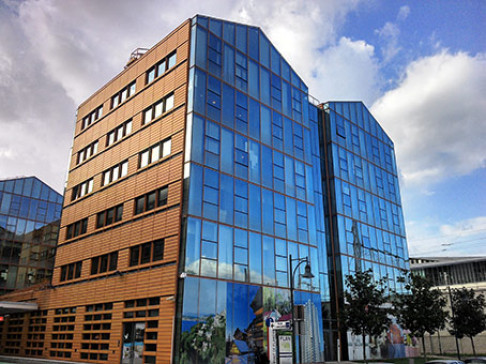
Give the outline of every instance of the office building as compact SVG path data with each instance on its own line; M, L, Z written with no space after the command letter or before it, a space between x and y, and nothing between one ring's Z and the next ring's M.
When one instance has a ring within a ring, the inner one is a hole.
M294 303L304 311L303 335L296 338L298 362L336 358L337 326L334 319L345 273L358 267L349 255L358 256L360 270L371 265L392 274L389 282L393 288L397 269L406 269L406 251L392 143L361 103L311 104L307 86L259 28L198 16L186 21L150 50L134 52L125 70L98 91L79 107L52 285L55 289L33 292L45 317L45 336L36 353L43 357L107 363L201 363L258 362L273 349L268 346L269 322L291 320L290 279L294 282ZM376 189L368 171L377 167L385 190ZM330 202L347 193L354 200L338 208ZM349 154L349 165L335 169L336 157ZM301 278L307 261L311 267L314 278ZM377 144L378 160L372 160L372 145ZM351 220L354 236L343 233ZM294 259L295 274L289 270L289 256ZM17 327L29 314L14 318ZM339 118L339 130L347 135L333 135ZM350 172L348 177L336 173L346 167ZM358 208L364 197L366 215ZM355 251L333 249L350 245ZM359 164L361 179L353 179ZM355 150L353 136L361 138ZM27 355L23 346L16 353ZM29 330L18 340L28 339ZM12 327L6 322L4 332Z
M410 268L412 273L421 275L428 279L434 287L440 290L447 302L446 310L450 313L452 312L450 300L450 295L453 290L465 288L474 290L476 295L482 295L486 296L486 257L476 256L464 257L410 257ZM427 351L434 353L456 353L457 349L455 339L449 332L450 324L447 327L440 331L438 335L429 336L427 342ZM481 353L486 351L486 332L482 332L474 338L476 352ZM473 355L472 345L469 338L465 337L458 340L460 353Z
M324 198L329 224L329 250L332 263L330 285L331 300L327 312L331 312L329 321L325 318L327 337L326 342L337 346L337 338L347 347L347 338L339 333L337 319L340 307L344 304L342 292L345 288L346 275L371 269L376 279L387 277L389 290L402 291L402 286L396 279L409 269L408 254L395 160L393 143L375 119L361 102L331 102L323 105L321 149L324 160L323 178L329 198ZM353 356L350 349L349 358L358 360L363 358ZM356 353L362 356L361 349Z
M0 181L0 295L15 290L22 289L42 282L49 283L52 275L55 252L57 242L62 204L62 196L47 185L35 177L24 177Z

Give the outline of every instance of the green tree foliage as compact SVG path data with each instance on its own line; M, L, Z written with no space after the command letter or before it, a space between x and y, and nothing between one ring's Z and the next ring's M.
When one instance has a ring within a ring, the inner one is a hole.
M354 275L346 275L346 285L347 289L344 294L345 300L345 304L341 316L346 327L349 330L355 335L359 335L362 337L363 349L363 358L367 363L365 339L367 335L372 337L379 335L388 328L391 322L388 309L383 307L387 301L385 295L385 284L383 279L378 282L373 281L371 270L363 272L358 272Z
M421 338L424 358L427 362L424 337L425 333L433 334L443 326L448 316L444 309L446 302L438 289L432 289L431 283L425 278L418 275L409 274L398 279L405 284L406 293L397 294L394 301L395 309L395 314L399 323L411 332L412 336Z
M466 336L470 338L474 356L476 356L476 354L473 337L486 330L486 316L485 312L486 304L484 295L480 294L476 296L472 289L461 288L463 289L454 290L452 294L452 302L455 314L453 318L450 320L452 329L448 331L453 335L456 335L460 338Z

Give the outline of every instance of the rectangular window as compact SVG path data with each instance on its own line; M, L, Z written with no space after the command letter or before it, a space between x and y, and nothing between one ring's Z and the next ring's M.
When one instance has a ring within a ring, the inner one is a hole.
M61 272L60 281L72 280L73 279L79 278L81 277L82 267L82 261L78 261L80 262L71 263L63 266L61 266Z
M77 153L77 163L75 164L79 164L90 158L92 156L97 153L98 149L98 141L96 141L81 150Z
M159 62L148 70L146 73L146 83L148 84L155 80L157 78L161 76L167 71L173 67L175 66L177 58L176 52L173 52Z
M236 56L235 79L235 84L237 88L243 91L247 91L248 74L247 57L243 54L239 52L236 52Z
M221 72L222 58L222 43L220 39L210 33L209 35L208 66L209 72L215 75L220 76Z
M140 264L145 264L149 262L150 262L151 254L151 247L152 249L151 243L146 243L141 245L141 251Z
M123 212L123 204L110 208L97 214L96 227L96 228L100 228L106 226L107 226L116 222L121 221Z
M135 246L130 249L130 256L129 265L132 266L158 261L163 259L164 251L164 239L160 239L155 241L149 242Z
M120 104L122 103L128 98L134 95L136 91L136 81L134 81L125 87L117 93L111 97L111 107L112 109L116 107Z
M135 215L166 205L167 203L168 188L169 187L165 186L157 190L150 192L146 194L135 199Z
M101 105L95 109L82 119L82 123L81 128L83 130L100 118L102 117L103 113L103 106Z
M91 275L108 272L113 271L117 269L118 251L110 253L95 257L91 259Z
M95 257L91 259L91 275L96 274L98 273L99 265L99 257Z
M79 235L84 234L86 233L87 229L88 218L86 218L81 220L67 226L66 235L66 240L73 238Z
M148 165L166 157L170 155L171 149L171 139L167 139L158 143L143 151L139 155L139 168L142 168Z
M73 187L71 200L73 201L90 193L93 191L93 178L90 179L78 185Z
M130 258L129 265L132 266L137 265L139 264L140 252L140 246L136 246L131 248L130 249Z
M102 182L102 186L104 186L121 178L127 175L128 171L128 160L126 160L119 164L103 172Z
M60 281L65 281L67 277L67 266L62 266L61 268L61 272Z
M174 107L174 95L175 94L171 93L148 108L144 110L143 119L143 125L148 123L162 115L170 110Z
M272 74L271 79L271 91L272 105L275 109L280 110L282 109L282 90L281 81L280 77L276 76L277 75Z
M132 130L132 119L130 119L109 132L107 135L106 144L106 146L112 145L114 143L120 140L124 137L130 134Z

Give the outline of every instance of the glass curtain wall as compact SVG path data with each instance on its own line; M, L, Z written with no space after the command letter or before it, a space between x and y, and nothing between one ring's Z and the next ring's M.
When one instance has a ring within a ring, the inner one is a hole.
M51 278L54 261L55 247L57 242L62 204L62 196L35 177L22 178L0 181L0 294L9 292L15 289L21 289L40 282L46 281Z
M397 282L397 278L409 270L408 254L395 160L393 143L364 105L360 102L331 102L324 105L324 114L323 146L327 154L327 181L333 202L329 210L329 221L333 226L333 236L329 235L329 251L334 251L335 277L338 292L344 291L346 275L352 275L356 272L371 269L376 280L385 277L388 282L388 293L392 290L402 291L402 283ZM342 297L334 297L332 301L336 304L343 304ZM334 306L334 318L337 310Z
M197 16L192 22L185 164L185 191L183 254L180 300L178 347L176 355L181 363L258 363L269 353L267 319L286 321L291 319L288 257L309 259L315 279L302 279L303 263L295 277L295 304L304 305L306 328L298 340L298 362L323 361L322 315L321 300L328 297L327 266L320 168L320 158L316 108L309 105L307 87L258 28Z

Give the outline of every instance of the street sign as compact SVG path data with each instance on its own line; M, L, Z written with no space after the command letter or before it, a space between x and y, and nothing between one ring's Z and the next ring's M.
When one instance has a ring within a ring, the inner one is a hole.
M279 322L275 322L271 323L271 327L274 329L279 330L290 330L291 326L291 325L290 321L277 321Z

